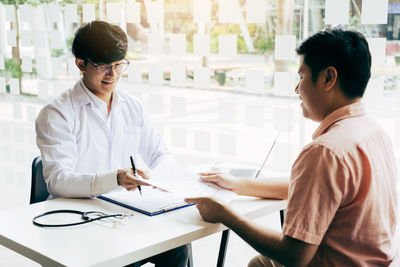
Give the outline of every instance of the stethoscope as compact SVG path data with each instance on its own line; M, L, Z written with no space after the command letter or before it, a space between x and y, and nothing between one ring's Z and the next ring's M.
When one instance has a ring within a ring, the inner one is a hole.
M124 219L133 217L134 215L133 213L129 213L107 214L103 213L105 212L97 211L89 211L85 212L76 210L52 210L54 211L49 211L34 217L32 221L34 225L41 227L63 227L79 225L101 220L108 218ZM54 214L63 214L61 213L66 213L82 215L81 216L82 221L78 222L62 224L48 224L40 223L36 220L39 219L39 218Z

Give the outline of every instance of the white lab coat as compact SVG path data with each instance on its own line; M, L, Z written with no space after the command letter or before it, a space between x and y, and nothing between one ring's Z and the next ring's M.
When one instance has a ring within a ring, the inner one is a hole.
M81 79L76 84L73 89L68 90L55 100L43 108L36 119L37 144L40 150L43 163L43 173L51 197L93 197L117 188L117 170L130 167L130 158L131 154L136 160L140 156L149 167L153 168L162 161L172 159L164 142L147 117L139 100L134 97L115 90L113 94L112 107L108 116L107 105L88 90Z

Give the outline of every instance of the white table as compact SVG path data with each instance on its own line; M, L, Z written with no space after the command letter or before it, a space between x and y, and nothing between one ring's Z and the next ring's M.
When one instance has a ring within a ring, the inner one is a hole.
M151 217L135 212L134 219L114 228L110 225L102 222L96 222L77 226L62 228L41 228L32 224L33 217L47 211L59 209L72 209L84 211L94 210L101 211L109 214L123 212L134 212L117 205L98 199L56 199L1 212L0 217L0 244L45 266L119 266L126 265L188 243L226 229L223 225L204 222L194 206L188 207L163 214ZM282 200L266 200L248 197L239 197L230 203L235 209L253 219L259 218L268 214L285 209L287 202Z

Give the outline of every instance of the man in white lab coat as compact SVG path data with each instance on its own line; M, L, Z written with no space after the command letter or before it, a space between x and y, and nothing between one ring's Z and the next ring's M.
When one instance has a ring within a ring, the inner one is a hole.
M40 150L43 163L43 174L51 197L93 197L107 192L121 186L129 190L135 190L139 185L148 185L140 180L135 178L130 167L130 155L136 159L139 155L149 167L153 168L161 162L172 159L165 144L153 125L147 117L142 105L138 99L119 91L116 87L121 74L129 66L129 61L125 59L128 47L127 36L120 27L101 21L92 21L77 30L71 50L76 58L75 62L82 74L82 78L74 86L42 109L36 120L37 144ZM188 258L188 250L186 245L148 259L158 266L185 266ZM138 173L147 178L146 173L139 169Z

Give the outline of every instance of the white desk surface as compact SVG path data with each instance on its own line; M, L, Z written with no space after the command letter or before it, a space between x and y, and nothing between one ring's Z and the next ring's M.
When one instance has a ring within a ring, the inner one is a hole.
M201 218L195 206L188 207L151 217L135 212L134 220L129 220L125 223L114 228L109 224L98 222L63 228L43 228L33 225L32 221L33 217L47 211L58 209L72 209L84 211L96 210L110 214L122 212L134 212L117 205L98 199L55 199L6 211L0 212L0 244L25 256L45 266L119 266L126 265L226 229L223 225L204 222ZM230 205L250 218L255 219L280 210L286 207L287 202L282 200L266 200L248 197L237 197Z

